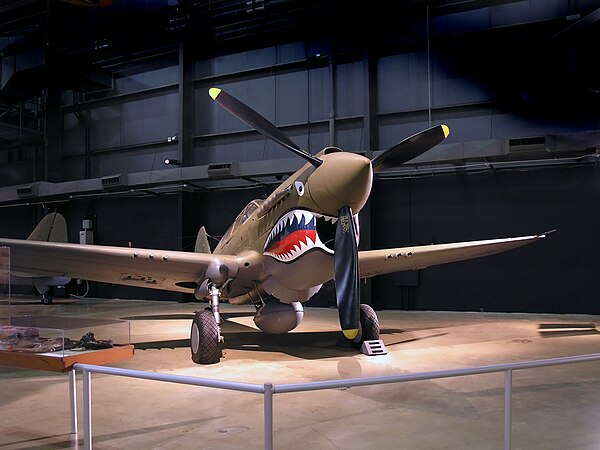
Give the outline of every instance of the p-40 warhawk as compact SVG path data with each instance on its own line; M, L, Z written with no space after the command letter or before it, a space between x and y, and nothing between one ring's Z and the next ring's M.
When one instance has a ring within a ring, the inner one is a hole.
M209 90L211 98L238 118L306 161L303 166L280 185L265 199L251 201L238 216L211 253L204 226L198 234L195 252L167 251L153 249L75 244L67 243L65 226L55 230L56 215L45 216L28 240L0 239L0 245L11 247L11 269L20 276L72 278L182 292L193 292L198 300L208 300L210 307L196 313L191 326L191 357L194 362L205 364L218 362L222 356L219 303L222 298L233 304L253 304L256 308L254 323L264 332L274 334L286 333L297 327L303 319L303 306L327 281L334 279L340 325L345 339L358 347L364 340L379 340L379 324L374 310L359 301L359 280L396 271L423 269L429 266L490 255L519 247L543 238L546 234L500 239L362 251L358 251L359 231L358 215L370 196L374 174L409 161L443 141L449 134L448 126L438 125L409 137L372 159L334 147L328 147L314 155L302 149L260 114L219 88Z

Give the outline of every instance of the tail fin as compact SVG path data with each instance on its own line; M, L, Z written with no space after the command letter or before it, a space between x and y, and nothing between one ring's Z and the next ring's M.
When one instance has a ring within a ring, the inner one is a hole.
M55 212L47 215L42 219L27 239L30 240L52 242L59 242L64 243L68 242L67 229L65 218L60 213Z
M204 226L200 228L197 237L195 247L195 253L203 253L210 254L211 252L210 246L208 241L208 237Z

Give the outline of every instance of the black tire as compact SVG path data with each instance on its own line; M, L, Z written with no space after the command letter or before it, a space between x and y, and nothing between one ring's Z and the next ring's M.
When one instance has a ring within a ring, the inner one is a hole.
M53 300L53 296L47 293L43 293L41 299L41 303L45 305L49 305L52 304Z
M380 328L378 318L375 312L371 306L366 304L360 304L360 320L362 331L361 341L374 340L380 340Z
M191 356L193 361L198 364L211 364L219 362L222 355L222 350L219 341L219 328L211 311L204 310L196 313L191 326L190 340Z

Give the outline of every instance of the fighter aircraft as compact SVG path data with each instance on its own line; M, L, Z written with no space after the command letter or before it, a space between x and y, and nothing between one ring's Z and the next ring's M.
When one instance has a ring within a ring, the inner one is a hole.
M214 101L264 135L305 160L305 164L276 188L267 198L251 201L239 214L212 253L204 227L199 231L194 252L51 242L53 219L43 220L33 232L40 240L0 239L0 244L11 247L11 270L35 276L54 276L191 293L199 300L207 300L210 306L195 314L190 332L191 358L195 363L208 364L221 361L223 341L219 304L222 298L233 304L253 304L257 310L253 322L265 333L282 334L297 328L304 316L303 305L328 281L334 279L340 327L347 342L358 347L363 341L379 339L379 322L371 306L360 303L359 280L377 275L406 270L423 269L430 266L494 254L522 246L544 238L545 234L500 239L359 251L359 213L369 198L374 174L409 161L443 141L449 134L448 126L438 125L407 138L372 159L334 147L323 148L316 156L302 149L259 113L219 88L211 88L208 92Z

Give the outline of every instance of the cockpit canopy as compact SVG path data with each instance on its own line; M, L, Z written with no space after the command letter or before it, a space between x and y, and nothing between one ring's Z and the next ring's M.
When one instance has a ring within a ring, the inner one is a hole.
M262 204L264 200L260 199L254 199L239 213L235 220L223 236L222 239L223 242L227 242L236 229L247 221L255 210Z

